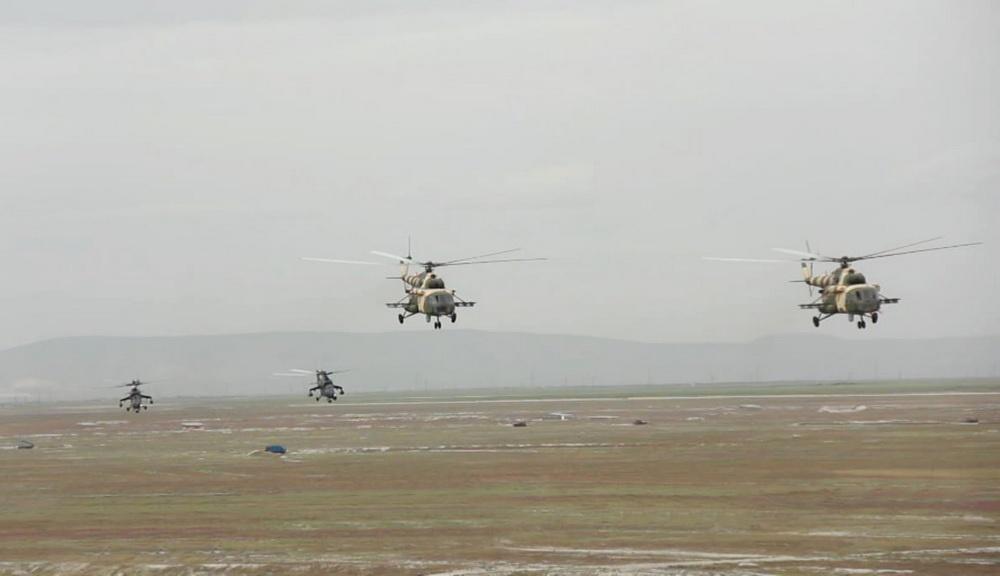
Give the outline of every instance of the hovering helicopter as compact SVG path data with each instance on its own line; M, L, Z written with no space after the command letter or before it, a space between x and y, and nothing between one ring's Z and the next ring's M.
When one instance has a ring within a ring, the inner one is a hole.
M428 324L434 318L434 329L442 329L441 317L448 317L454 324L457 320L457 308L474 306L476 302L463 300L456 295L455 290L447 289L443 279L433 271L440 267L482 264L547 260L544 258L510 258L486 260L482 259L516 252L521 249L511 249L463 258L439 262L431 261L414 261L409 247L406 257L379 251L371 251L372 254L397 261L401 268L400 276L388 278L403 281L404 296L395 302L387 303L387 307L403 310L396 316L401 325L406 319L419 314L425 315ZM342 260L321 258L303 257L303 260L329 263L379 265L375 262ZM424 270L416 274L410 274L409 265L420 265Z
M330 404L337 399L339 393L341 395L345 394L344 388L333 383L329 376L346 372L349 370L317 370L313 371L293 368L287 373L275 373L276 376L286 376L301 377L305 375L315 375L316 381L316 385L308 390L308 396L313 398L313 391L317 392L315 398L318 403L324 396Z
M142 394L138 387L145 384L138 379L133 379L130 383L122 384L116 387L131 387L129 394L125 397L119 400L120 409L127 400L130 403L125 407L126 411L133 411L137 413L141 410L148 410L148 406L143 404L143 400L148 400L149 404L153 404L153 400L151 396Z
M705 257L709 260L735 262L758 262L771 263L800 262L803 280L792 281L806 283L812 297L814 287L819 289L819 296L811 302L798 305L803 309L817 310L818 314L812 318L813 325L818 328L822 321L836 314L847 314L850 322L855 322L859 330L867 327L866 319L870 319L873 324L878 323L881 305L898 303L900 298L887 298L881 294L881 287L877 284L869 284L864 274L852 266L853 262L978 245L982 242L975 242L909 250L905 249L943 239L936 237L860 256L830 257L813 252L806 242L806 252L780 248L773 250L800 257L796 260L730 258ZM816 262L840 264L838 268L829 273L816 276L813 272L813 266Z

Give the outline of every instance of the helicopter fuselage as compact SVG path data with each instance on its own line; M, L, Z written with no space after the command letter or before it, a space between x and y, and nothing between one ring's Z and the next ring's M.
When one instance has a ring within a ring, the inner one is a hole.
M148 400L152 404L152 396L144 395L137 389L133 389L127 397L121 399L119 403L120 407L123 403L127 402L126 411L133 411L138 413L143 409L148 409L148 407L143 405L143 400Z
M438 330L441 326L440 317L448 317L454 323L457 318L456 307L471 307L476 303L463 301L457 298L453 290L447 289L442 278L430 270L415 274L409 274L404 265L401 276L406 294L403 301L386 304L390 307L401 308L405 313L397 316L401 324L407 317L417 315L424 315L429 323L434 318L434 327Z
M870 317L873 323L878 321L878 313L883 303L896 303L898 299L884 298L881 294L879 285L868 283L864 275L851 267L844 266L830 273L813 277L809 268L803 264L802 270L804 282L809 285L820 289L820 297L812 303L803 305L800 307L815 309L823 315L814 317L813 322L816 327L824 318L837 314L847 314L849 321L854 321L855 316L859 316L858 328L866 327L865 319Z
M866 285L836 286L824 288L818 310L825 314L845 313L849 314L864 315L876 312L881 308L881 302L878 286L865 284Z
M409 300L403 308L407 312L411 314L422 314L428 317L434 317L451 316L455 311L455 300L453 294L449 291L445 289L433 289L429 290L421 289L411 291Z
M327 383L322 386L321 391L322 396L324 397L336 399L337 397L337 387L332 383Z

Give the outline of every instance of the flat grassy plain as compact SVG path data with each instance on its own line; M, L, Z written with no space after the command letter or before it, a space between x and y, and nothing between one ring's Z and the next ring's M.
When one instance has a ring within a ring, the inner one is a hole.
M375 394L352 393L334 404L297 397L159 400L147 413L125 414L111 397L106 404L10 405L0 408L0 447L11 447L20 437L36 443L33 450L0 449L0 574L452 574L758 575L877 574L1000 574L1000 381L976 381L833 384L718 385ZM285 458L256 452L274 442L290 449Z

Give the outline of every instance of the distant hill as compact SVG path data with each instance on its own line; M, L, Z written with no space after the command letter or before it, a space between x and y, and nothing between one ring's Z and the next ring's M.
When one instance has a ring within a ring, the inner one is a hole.
M272 377L271 373L292 368L352 368L340 381L350 390L378 390L577 385L659 384L664 383L972 377L997 376L1000 353L1000 337L913 340L841 339L820 335L777 336L743 343L659 344L574 336L447 330L439 332L355 333L282 333L165 337L78 337L47 340L0 351L0 399L24 394L49 399L57 387L69 398L86 398L107 395L99 388L136 377L163 381L148 390L163 395L225 395L300 392L305 380Z

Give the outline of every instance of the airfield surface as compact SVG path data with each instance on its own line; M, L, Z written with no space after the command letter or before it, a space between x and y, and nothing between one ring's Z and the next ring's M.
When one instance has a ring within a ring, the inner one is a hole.
M515 391L348 395L333 405L301 397L219 400L163 399L138 416L115 409L115 404L9 405L0 410L0 574L242 574L655 575L1000 574L1000 381L963 383L663 387ZM275 442L289 448L285 457L259 452ZM10 449L19 438L32 441L34 450Z

